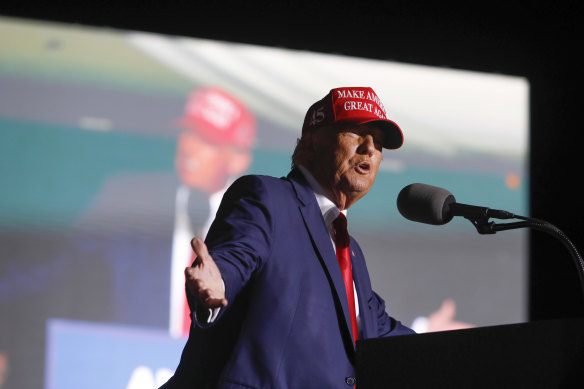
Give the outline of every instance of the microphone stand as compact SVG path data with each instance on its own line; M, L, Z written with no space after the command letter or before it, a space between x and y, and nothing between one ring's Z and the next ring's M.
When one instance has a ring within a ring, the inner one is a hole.
M548 233L560 240L563 245L568 249L577 269L583 294L584 294L584 260L578 251L576 247L562 231L553 225L543 220L516 215L506 211L496 210L478 207L473 207L472 212L469 212L469 207L464 204L455 203L450 205L452 210L453 216L463 216L472 223L480 234L494 234L499 231L530 227L531 228ZM490 216L502 219L508 219L513 218L522 220L524 221L499 224L489 221Z

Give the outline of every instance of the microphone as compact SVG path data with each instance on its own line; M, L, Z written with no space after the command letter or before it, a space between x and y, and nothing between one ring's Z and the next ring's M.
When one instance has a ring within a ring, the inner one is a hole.
M564 246L568 249L575 264L577 266L581 289L584 295L584 259L580 254L576 247L564 233L556 227L546 221L512 214L506 211L464 204L457 203L455 197L447 190L437 187L420 183L414 183L403 188L400 192L397 199L397 206L400 213L407 219L417 222L435 225L442 225L447 223L455 216L462 216L470 221L476 227L478 234L492 234L501 231L527 227L546 232L559 239ZM508 219L513 218L523 220L518 222L498 224L489 221L490 217L502 219Z
M455 216L461 216L471 220L479 218L487 218L492 217L502 219L514 218L516 216L510 212L465 204L457 203L455 197L447 190L434 186L421 183L414 183L403 188L400 192L397 199L397 206L400 213L407 219L412 221L434 225L442 225L447 223Z

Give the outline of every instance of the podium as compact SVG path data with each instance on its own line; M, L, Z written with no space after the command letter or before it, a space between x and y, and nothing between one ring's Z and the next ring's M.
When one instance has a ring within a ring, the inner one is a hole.
M451 331L362 340L357 342L356 363L357 389L390 388L522 388L584 388L584 319L566 319L562 320L551 320Z

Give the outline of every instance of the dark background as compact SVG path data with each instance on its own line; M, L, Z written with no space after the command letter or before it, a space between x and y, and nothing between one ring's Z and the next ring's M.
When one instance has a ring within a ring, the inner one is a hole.
M53 2L5 1L0 7L0 14L18 17L213 39L389 60L408 63L464 69L527 77L531 87L530 128L531 216L545 220L560 228L580 250L584 250L584 241L581 225L584 219L581 203L581 116L584 109L582 91L583 5L576 1L551 2L547 1L524 5L514 3L480 2L456 6L443 2L428 4L411 1L379 2L286 1L277 3L269 1L187 1L161 2L148 1L132 4L111 0L89 2L57 1ZM530 320L584 316L584 302L576 268L567 250L554 238L542 232L533 231L530 244Z

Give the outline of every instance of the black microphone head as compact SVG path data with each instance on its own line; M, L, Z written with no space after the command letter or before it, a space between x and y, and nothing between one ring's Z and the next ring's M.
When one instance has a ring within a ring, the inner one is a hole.
M407 219L418 222L435 225L440 225L448 223L453 217L450 213L450 204L457 202L453 195L447 190L437 187L420 183L414 183L403 188L400 192L397 199L397 206L400 213Z

